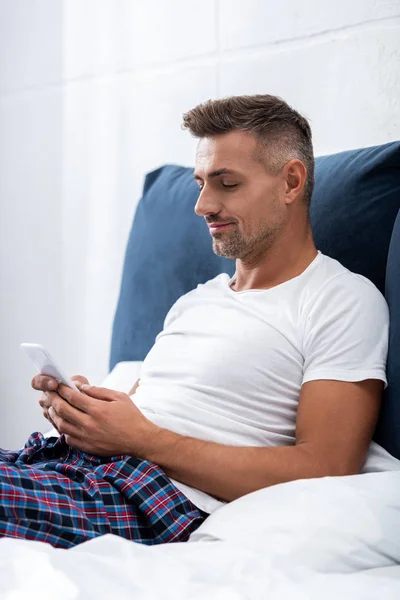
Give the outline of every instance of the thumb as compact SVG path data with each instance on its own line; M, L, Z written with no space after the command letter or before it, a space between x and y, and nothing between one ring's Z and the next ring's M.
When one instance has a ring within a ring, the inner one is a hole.
M87 378L81 375L73 375L71 378L71 379L75 384L80 383L81 385L84 384L89 384L89 382ZM80 385L77 385L78 389L80 389Z

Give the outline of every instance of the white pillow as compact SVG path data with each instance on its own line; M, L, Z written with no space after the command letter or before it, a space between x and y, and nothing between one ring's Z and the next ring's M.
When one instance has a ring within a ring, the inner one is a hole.
M128 393L139 378L143 362L144 361L123 361L115 365L113 369L106 377L100 385L102 387Z
M400 472L374 473L343 477L331 477L294 481L270 487L247 495L216 510L191 536L189 541L221 540L262 551L266 559L279 562L280 566L287 561L316 571L342 573L387 566L400 563Z

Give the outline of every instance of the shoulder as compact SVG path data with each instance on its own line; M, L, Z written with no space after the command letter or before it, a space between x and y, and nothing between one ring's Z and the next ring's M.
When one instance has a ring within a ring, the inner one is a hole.
M200 283L193 289L177 298L177 299L170 308L164 321L164 327L165 327L178 317L182 312L202 302L205 296L217 294L225 277L229 281L229 274L223 273L209 280L204 283Z
M325 255L321 255L321 259L318 269L314 269L313 278L305 303L306 314L311 315L321 313L326 313L333 310L336 314L343 310L353 313L358 310L365 311L369 308L383 315L388 317L388 309L386 301L383 295L369 279L346 268L340 262Z

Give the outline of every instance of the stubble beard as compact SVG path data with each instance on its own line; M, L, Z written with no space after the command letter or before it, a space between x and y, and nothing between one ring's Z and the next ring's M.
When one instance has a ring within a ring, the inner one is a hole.
M233 231L214 234L213 241L213 250L215 254L231 259L239 259L243 261L261 256L265 256L270 250L282 229L282 223L275 224L266 226L254 236L247 240L241 233L236 226Z

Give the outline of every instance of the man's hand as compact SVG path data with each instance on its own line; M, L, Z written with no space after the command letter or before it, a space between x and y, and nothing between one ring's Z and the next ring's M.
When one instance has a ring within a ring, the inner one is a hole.
M59 384L55 378L45 375L39 374L32 379L31 386L36 390L43 391L43 393L38 400L43 412L44 417L57 429L49 414L48 410L51 406L51 402L49 394L50 391L56 391ZM79 384L90 384L86 377L79 375L74 375L71 379L74 384L79 388Z
M157 434L159 428L144 417L127 394L105 388L83 385L79 384L81 391L75 391L63 384L59 384L56 392L49 392L49 404L48 413L51 420L59 432L65 434L66 442L73 447L98 456L130 455L145 458L146 450L151 444L152 437Z

